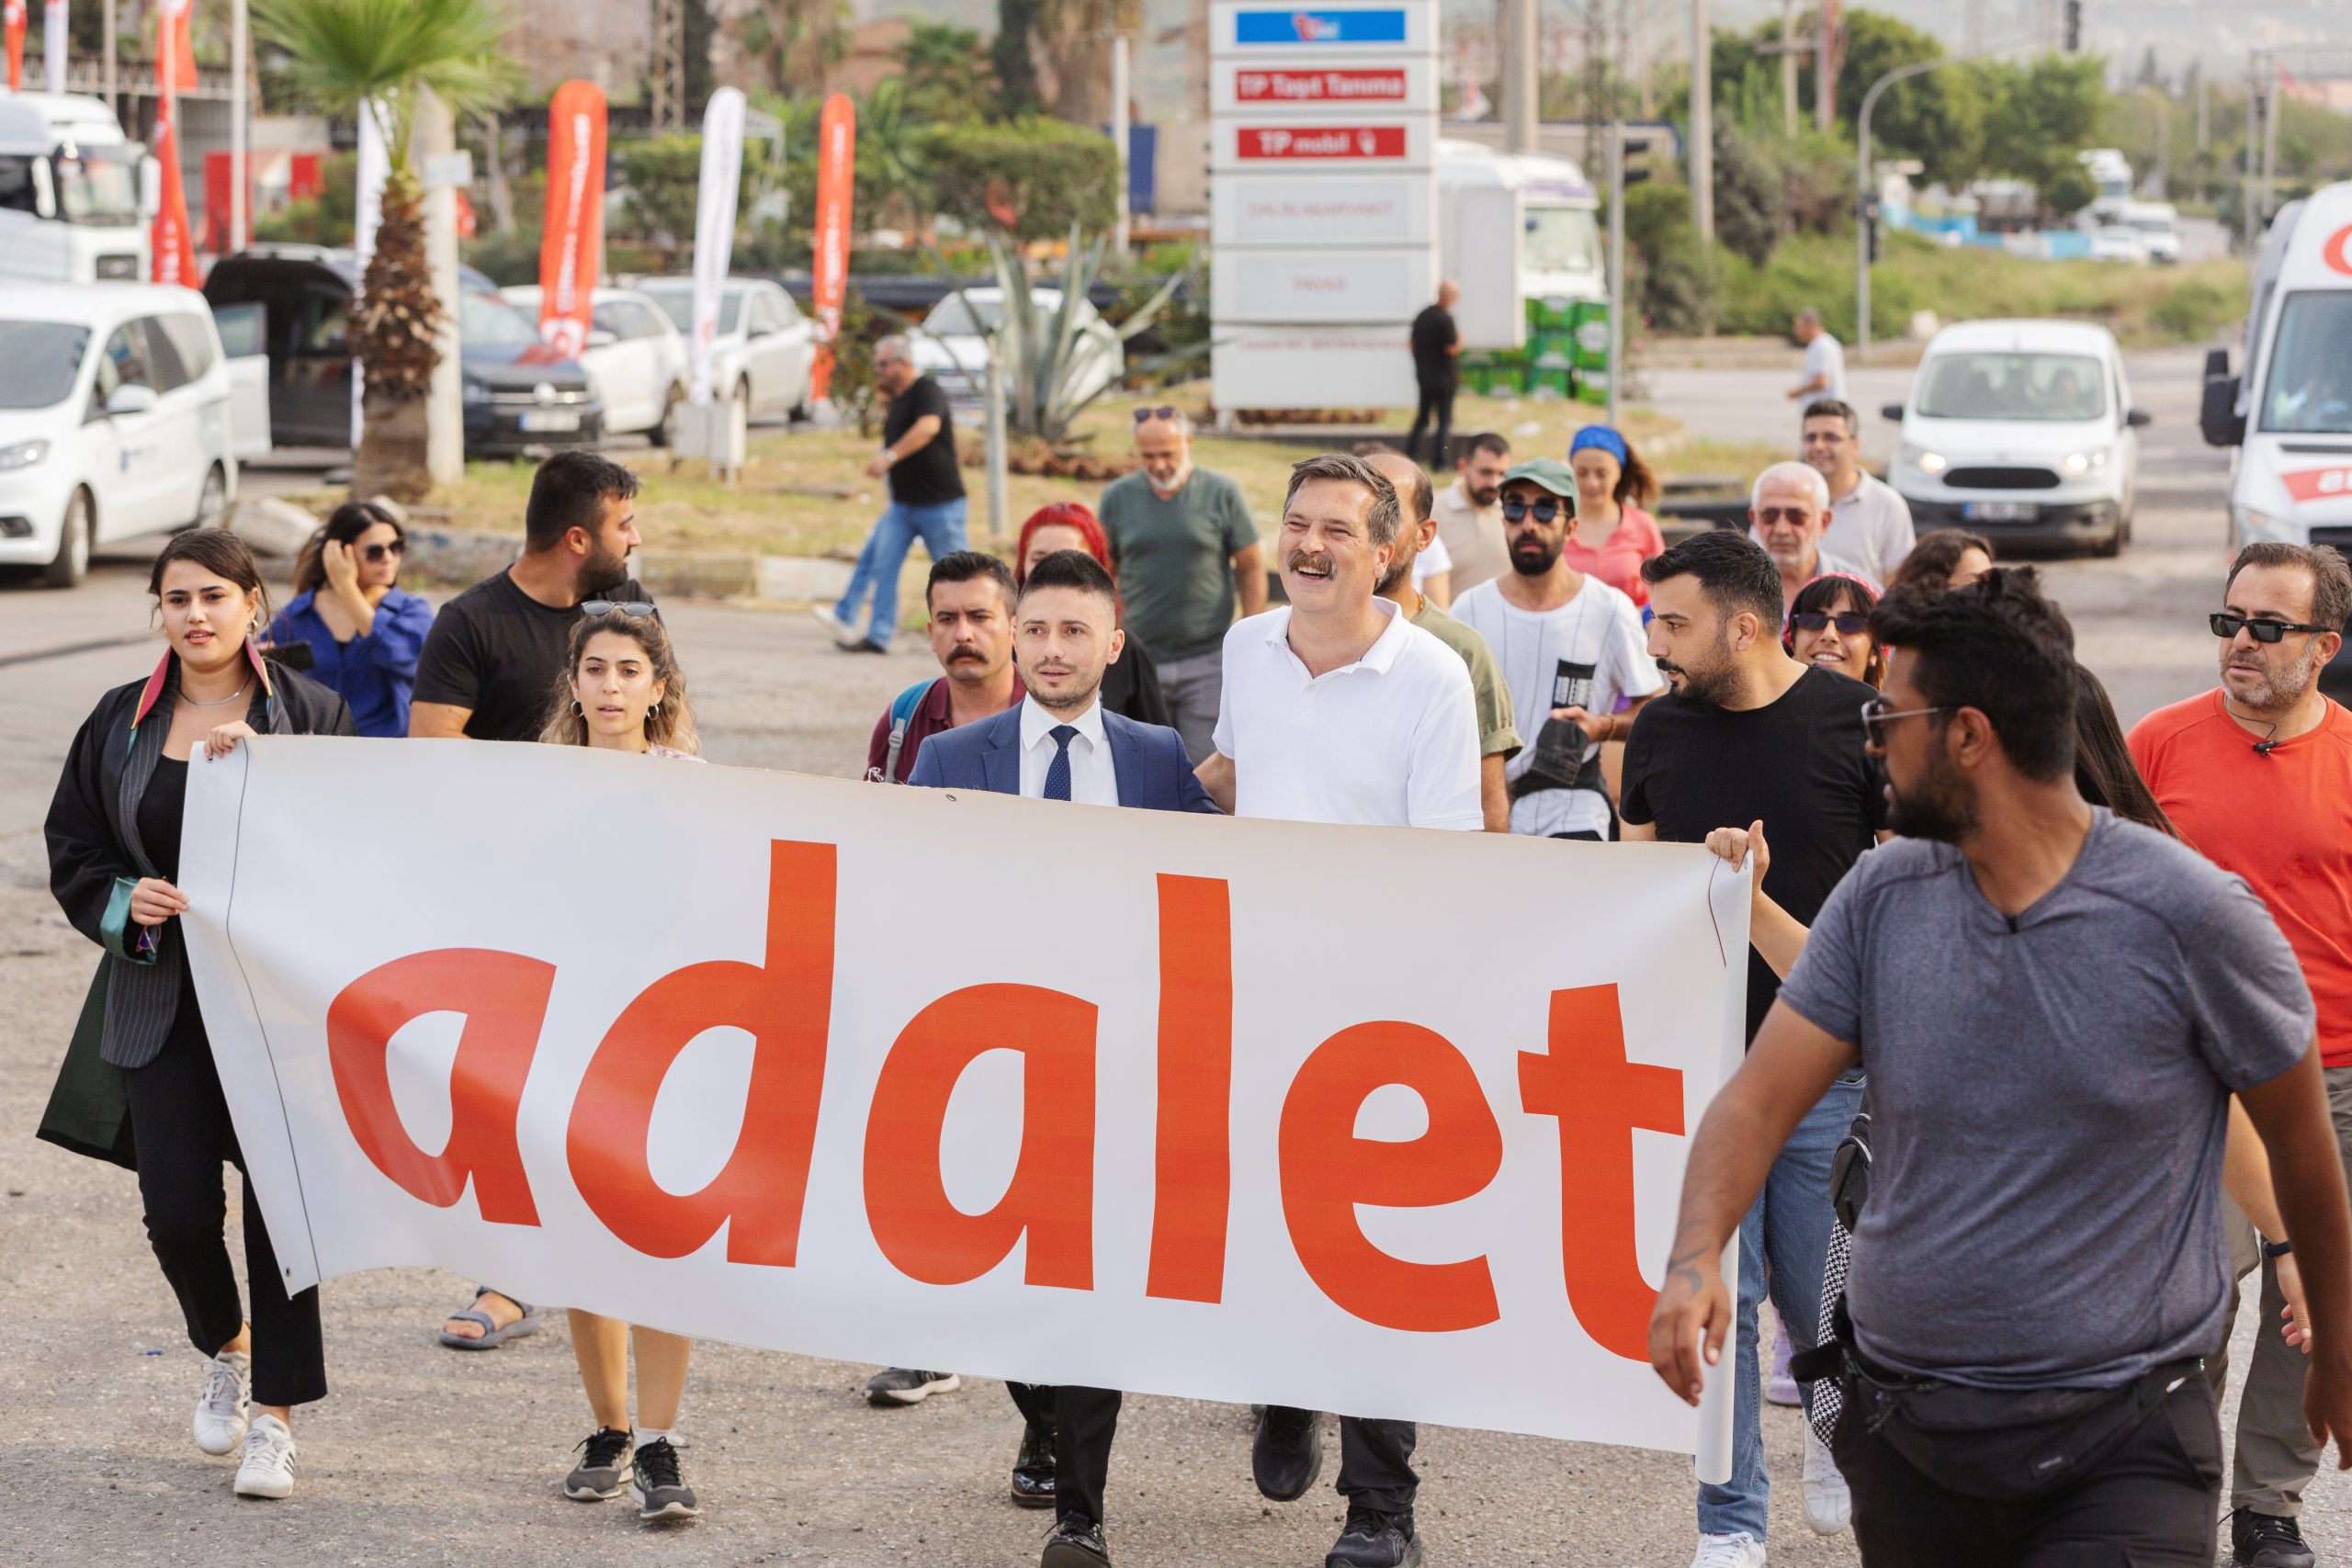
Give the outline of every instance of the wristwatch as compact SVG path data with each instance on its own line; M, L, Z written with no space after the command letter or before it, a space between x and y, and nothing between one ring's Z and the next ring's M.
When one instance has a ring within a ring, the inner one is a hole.
M2266 1241L2261 1244L2261 1252L2265 1258L2273 1260L2290 1254L2292 1250L2291 1241L2283 1239L2275 1242Z

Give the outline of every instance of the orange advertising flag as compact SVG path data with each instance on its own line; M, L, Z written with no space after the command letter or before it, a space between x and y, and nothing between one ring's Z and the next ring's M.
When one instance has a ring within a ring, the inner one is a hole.
M811 376L810 400L827 398L834 359L832 344L840 329L846 288L854 189L855 124L854 104L845 94L834 94L825 101L820 121L813 249L812 302L820 346Z
M156 63L158 86L176 90L192 90L200 85L192 47L191 15L194 0L158 0Z
M25 41L28 23L27 0L0 0L0 24L5 24L7 86L12 93L22 91L23 59Z
M607 107L604 92L590 83L574 80L559 86L550 102L545 219L540 263L541 310L539 324L542 339L567 357L576 358L585 346L593 318L593 300L603 247L603 203L606 152Z
M198 284L184 185L176 128L176 97L167 91L158 100L153 133L153 152L161 168L161 203L151 228L153 282L196 288Z

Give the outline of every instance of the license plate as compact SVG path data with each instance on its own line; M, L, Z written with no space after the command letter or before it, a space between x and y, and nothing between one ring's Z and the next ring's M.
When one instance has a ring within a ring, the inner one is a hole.
M2026 522L2037 520L2041 512L2038 503L2027 502L1977 502L1962 503L1963 520L1989 522Z
M580 427L580 414L571 411L526 411L519 415L519 428L526 433L576 433Z

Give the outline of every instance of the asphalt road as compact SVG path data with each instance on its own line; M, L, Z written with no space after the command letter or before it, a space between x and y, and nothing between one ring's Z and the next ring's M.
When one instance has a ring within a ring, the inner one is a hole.
M654 1541L619 1507L566 1503L557 1485L589 1423L560 1325L499 1353L462 1356L434 1347L431 1327L466 1295L462 1280L431 1270L383 1271L329 1282L324 1311L334 1396L299 1416L300 1490L286 1504L239 1503L230 1495L231 1463L200 1457L186 1430L200 1371L144 1241L132 1179L30 1139L94 957L49 901L39 826L70 737L101 689L141 674L154 657L136 553L69 594L5 586L0 593L0 1304L17 1337L0 1373L8 1418L0 1446L18 1496L0 1559L25 1563L187 1564L242 1562L555 1564L642 1555L667 1564L1014 1565L1034 1562L1045 1523L1002 1501L1019 1427L999 1386L982 1382L910 1410L871 1411L857 1393L867 1369L715 1345L700 1348L684 1419L705 1519ZM2126 720L2210 683L2214 646L2198 618L2215 602L2222 563L2224 459L2196 443L2197 354L2136 356L2135 389L2157 419L2145 434L2136 541L2120 561L2052 563L2048 573ZM1432 1427L1423 1432L1421 1526L1432 1564L1673 1565L1689 1562L1692 1539L1690 1464L1666 1455ZM670 612L715 761L849 775L862 765L865 738L888 695L930 668L918 649L883 659L838 657L806 617L681 604ZM1130 1403L1113 1471L1111 1540L1122 1564L1318 1563L1342 1517L1329 1489L1287 1506L1264 1504L1249 1484L1245 1410L1142 1398ZM1793 432L1778 372L1656 372L1655 400L1695 427L1735 439ZM1786 1568L1853 1563L1850 1537L1820 1541L1805 1529L1796 1489L1800 1431L1793 1412L1767 1413L1769 1461L1785 1483L1772 1503L1771 1561ZM2352 1551L2352 1488L2332 1472L2316 1483L2306 1524L2330 1561ZM322 846L322 863L357 882L411 824L354 821L347 844ZM1908 372L1860 369L1853 389L1863 407L1901 397Z

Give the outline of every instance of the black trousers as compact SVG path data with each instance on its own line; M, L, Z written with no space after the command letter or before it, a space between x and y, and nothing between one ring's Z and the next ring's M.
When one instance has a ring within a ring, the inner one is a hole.
M1409 1461L1417 1444L1418 1426L1410 1421L1340 1416L1340 1423L1341 1460L1336 1488L1353 1506L1393 1514L1408 1514L1414 1509L1419 1478Z
M1123 1397L1118 1391L1076 1386L1007 1382L1008 1393L1030 1426L1054 1434L1057 1454L1056 1510L1057 1521L1079 1517L1100 1526L1104 1523L1104 1503L1109 1461Z
M234 1339L247 1321L226 1244L224 1160L244 1168L192 990L184 988L179 1017L155 1061L125 1074L146 1228L164 1276L180 1303L191 1345L209 1358ZM288 1299L257 1201L247 1182L242 1212L252 1302L252 1396L256 1404L288 1406L322 1399L327 1392L317 1289Z
M1838 1426L1833 1455L1852 1493L1854 1533L1866 1568L2208 1568L2212 1562L2222 1472L2220 1434L2211 1389L2204 1379L2191 1376L2172 1392L2117 1452L2071 1486L2033 1503L1995 1503L1950 1492L1918 1471L1849 1407Z
M1458 381L1449 380L1437 383L1423 381L1419 384L1419 397L1416 415L1408 434L1406 451L1408 456L1418 459L1422 431L1434 420L1435 430L1428 465L1432 470L1443 468L1449 444L1454 400L1458 391Z

